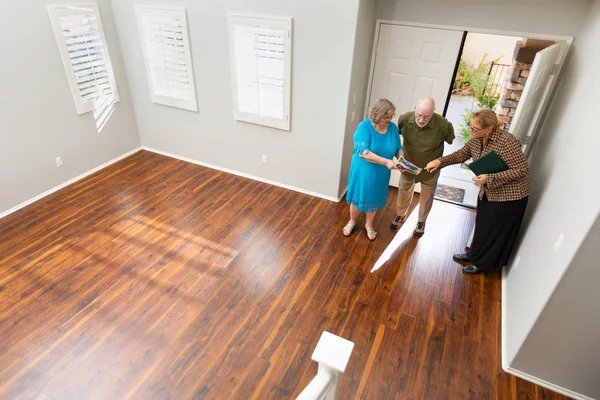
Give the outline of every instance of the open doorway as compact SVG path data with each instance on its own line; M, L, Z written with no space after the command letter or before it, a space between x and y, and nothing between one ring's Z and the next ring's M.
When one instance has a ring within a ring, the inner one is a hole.
M454 126L456 138L452 145L446 145L443 155L448 155L464 146L471 139L470 126L470 116L472 112L485 108L495 110L507 131L512 132L511 126L526 88L536 54L540 51L552 46L556 42L510 36L475 33L467 33L451 92L447 104L445 116ZM474 175L466 165L453 165L442 170L438 184L438 198L470 207L476 207L480 187L472 182Z
M502 89L512 64L514 49L523 38L517 37L475 33L467 33L449 99L447 104L445 116L454 126L456 138L453 144L445 146L444 155L447 155L463 147L470 138L469 123L469 116L475 110L486 108L495 109L502 95ZM453 165L442 170L438 184L439 197L445 200L461 204L470 207L476 207L479 187L471 181L475 174L465 165Z
M368 104L378 98L388 98L396 105L398 115L413 110L418 98L430 96L437 102L437 112L447 117L454 125L457 138L453 144L445 147L444 154L448 154L462 147L470 138L468 112L485 107L495 110L507 129L523 143L526 156L530 152L545 113L559 73L573 38L549 38L555 40L539 40L535 38L527 38L514 33L480 33L449 26L437 26L378 20L376 26L365 110L366 117ZM445 168L442 172L435 198L470 207L476 207L479 187L472 183L473 174L466 165ZM399 173L392 171L390 186L398 187ZM420 193L420 185L416 184L415 191Z

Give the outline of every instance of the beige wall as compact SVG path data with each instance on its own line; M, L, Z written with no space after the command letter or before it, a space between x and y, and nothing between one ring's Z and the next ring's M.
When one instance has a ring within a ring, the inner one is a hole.
M377 18L380 19L454 26L466 28L475 28L511 32L526 32L534 34L548 34L574 36L579 33L592 1L588 0L514 0L492 1L470 0L377 0Z
M352 155L354 132L359 122L363 120L364 116L365 103L367 95L367 85L374 37L375 23L375 15L376 7L375 0L360 0L357 22L357 26L352 67L352 71L344 140L340 180L338 190L340 195L344 192L347 187ZM352 115L354 112L354 121L352 121Z
M499 64L511 64L513 52L516 44L522 38L516 37L475 33L468 33L463 50L462 58L468 65L477 66L481 60L485 53L487 53L486 61L493 61L500 57Z
M92 112L78 116L47 11L46 6L57 2L48 0L0 1L0 36L4 38L0 42L2 89L0 101L0 214L110 160L138 147L140 142L117 34L114 23L110 2L106 0L98 1L121 101L116 104L115 111L102 132L98 134ZM55 157L61 157L65 164L60 168L56 168ZM70 0L64 0L60 4L77 3Z
M159 150L333 198L338 197L349 89L359 0L301 1L247 0L197 1L179 0L168 3L186 7L199 109L197 113L154 104L150 99L134 8L135 0L112 0L139 127L142 144ZM233 120L228 24L227 15L232 12L262 15L288 16L293 18L292 86L291 91L291 132ZM268 165L261 162L262 155L268 155ZM143 4L165 4L151 0Z

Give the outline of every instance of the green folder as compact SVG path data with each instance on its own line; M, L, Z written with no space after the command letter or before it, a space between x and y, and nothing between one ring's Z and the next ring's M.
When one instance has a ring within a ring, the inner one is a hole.
M493 150L476 160L469 164L468 166L475 174L477 176L484 174L491 174L501 172L508 170L508 167L504 161L496 152Z

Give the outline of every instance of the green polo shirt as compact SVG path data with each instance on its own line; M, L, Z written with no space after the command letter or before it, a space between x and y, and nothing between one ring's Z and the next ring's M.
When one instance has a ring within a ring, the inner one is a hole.
M426 126L420 128L415 121L415 112L409 112L399 117L397 125L400 131L405 158L409 161L422 168L429 162L442 156L444 151L444 142L451 144L455 138L453 126L450 122L440 115L434 114ZM433 176L433 175L424 170L420 174L416 176L416 181L421 182Z

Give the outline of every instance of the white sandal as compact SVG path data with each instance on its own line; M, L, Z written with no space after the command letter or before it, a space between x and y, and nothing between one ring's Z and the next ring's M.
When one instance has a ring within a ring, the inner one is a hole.
M349 221L343 229L343 232L344 236L348 237L353 231L356 225L356 223Z
M365 228L368 238L372 241L376 239L377 235L377 233L373 227L371 227L365 226Z

